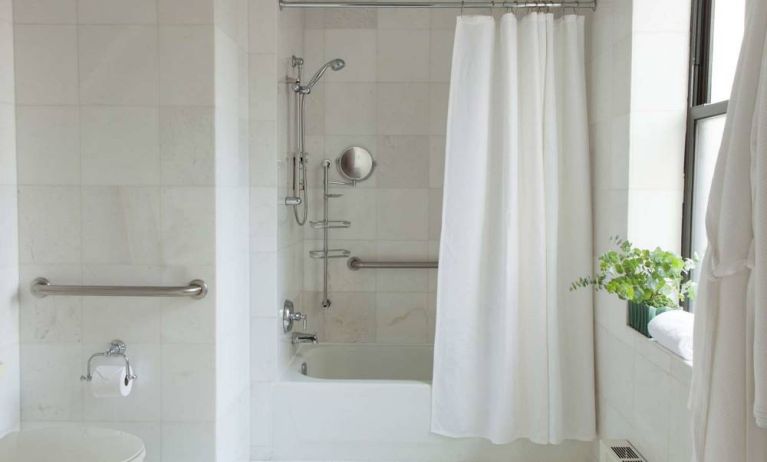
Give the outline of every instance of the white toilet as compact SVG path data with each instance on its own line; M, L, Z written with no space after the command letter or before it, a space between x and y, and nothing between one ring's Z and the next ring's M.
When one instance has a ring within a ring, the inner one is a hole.
M27 430L11 433L0 440L0 461L6 462L143 462L146 454L144 442L136 436L120 431L101 428L56 427L34 430Z

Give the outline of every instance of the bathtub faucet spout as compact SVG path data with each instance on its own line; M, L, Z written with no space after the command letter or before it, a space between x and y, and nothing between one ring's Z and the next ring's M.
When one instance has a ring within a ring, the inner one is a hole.
M310 343L315 344L319 344L318 338L316 334L305 333L299 332L292 332L292 344L296 345L297 344Z

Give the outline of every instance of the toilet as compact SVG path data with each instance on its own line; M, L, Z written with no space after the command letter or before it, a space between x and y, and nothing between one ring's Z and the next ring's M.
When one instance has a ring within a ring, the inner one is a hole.
M116 430L101 428L73 427L54 427L45 429L25 430L11 433L0 440L0 461L9 462L144 462L146 453L143 441L134 435Z

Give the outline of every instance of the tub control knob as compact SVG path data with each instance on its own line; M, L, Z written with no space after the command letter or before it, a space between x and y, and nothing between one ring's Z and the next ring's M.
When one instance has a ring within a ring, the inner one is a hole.
M295 311L293 302L289 300L285 300L282 311L283 325L283 329L285 333L292 332L293 323L296 321L302 321L303 330L306 330L308 321L308 316L300 312Z

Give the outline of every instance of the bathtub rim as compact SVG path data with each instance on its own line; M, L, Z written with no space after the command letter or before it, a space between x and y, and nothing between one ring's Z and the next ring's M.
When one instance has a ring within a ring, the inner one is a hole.
M431 388L432 380L427 381L411 379L335 379L319 378L301 374L299 371L301 362L305 359L305 355L308 350L320 349L324 347L346 347L369 348L398 348L396 347L429 348L433 353L434 344L403 344L381 343L320 343L318 344L305 344L299 345L280 377L280 382L286 382L320 384L373 385L413 385L426 386Z

